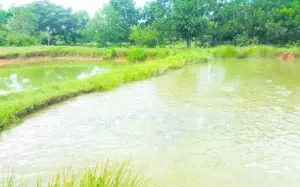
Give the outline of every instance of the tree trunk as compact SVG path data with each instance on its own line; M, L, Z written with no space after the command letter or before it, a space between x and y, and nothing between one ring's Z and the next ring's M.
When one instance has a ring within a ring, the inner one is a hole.
M173 43L173 48L175 48L175 38L172 39Z
M191 48L191 38L187 38L186 40L187 48Z

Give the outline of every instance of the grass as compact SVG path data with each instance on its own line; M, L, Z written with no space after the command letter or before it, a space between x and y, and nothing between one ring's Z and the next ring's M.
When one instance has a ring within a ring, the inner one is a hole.
M235 58L258 57L265 57L272 58L282 52L295 52L298 56L300 52L299 48L279 48L268 46L232 47L234 46L219 46L221 47L202 49L182 49L178 50L164 49L144 49L142 50L148 59L145 63L129 64L119 64L120 68L113 68L108 74L97 75L81 80L72 80L67 82L43 85L38 89L26 92L10 94L5 96L0 96L0 131L13 125L21 121L27 115L37 110L52 104L60 102L72 97L85 93L110 90L117 87L122 84L145 79L155 76L161 75L172 69L181 68L190 64L205 62L213 58ZM23 54L15 56L19 58L31 56L46 49L47 53L42 54L47 54L55 52L56 55L70 55L68 54L89 56L90 55L102 55L105 50L112 50L110 49L103 49L83 47L34 47L30 48L11 48L5 49L6 52L2 52L2 56L9 56L9 54ZM125 48L118 48L111 52L112 56L122 56L126 56L137 49Z
M94 48L90 47L72 46L61 46L57 47L49 46L51 47L41 46L37 46L35 47L0 47L0 59L4 59L25 58L38 57L49 56L53 57L62 56L75 56L98 57L104 57L109 59L117 57L127 57L130 52L136 48L118 48L114 49L110 48ZM147 57L159 57L166 56L170 53L171 49L157 49L159 50L151 49L143 49Z
M45 186L50 187L151 187L155 186L151 180L133 170L130 166L130 162L116 163L107 160L100 164L99 164L94 167L83 169L75 169L71 167L66 168L63 172L57 174L49 181L44 181L41 179L37 179L36 184L28 186L22 181L18 181L12 171L6 179L0 183L3 187L33 187L31 186L41 187Z

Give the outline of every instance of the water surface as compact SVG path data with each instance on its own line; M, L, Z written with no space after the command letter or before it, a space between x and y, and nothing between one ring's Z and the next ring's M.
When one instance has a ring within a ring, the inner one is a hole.
M77 80L86 78L91 76L105 73L109 72L109 68L105 67L98 63L68 63L66 64L44 64L21 66L2 68L0 70L0 96L2 95L36 89L44 85L56 83L61 82L66 82L72 80Z
M102 157L132 158L137 168L145 168L145 173L153 177L157 183L167 187L189 187L200 186L229 187L255 187L259 186L268 187L297 187L300 183L300 66L296 64L284 65L274 61L252 60L217 62L211 64L199 65L172 72L166 75L146 81L126 85L113 91L104 93L96 93L79 97L49 108L27 118L22 125L4 132L0 138L0 176L4 176L9 168L14 167L18 175L29 181L38 176L48 177L66 165L72 164L81 167L101 161Z

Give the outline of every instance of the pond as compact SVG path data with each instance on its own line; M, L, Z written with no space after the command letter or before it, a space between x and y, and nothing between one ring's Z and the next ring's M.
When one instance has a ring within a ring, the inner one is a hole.
M39 176L46 178L69 164L80 167L85 167L108 157L126 159L131 158L137 168L144 168L144 172L147 176L151 176L159 184L166 187L186 187L203 186L226 187L254 187L258 186L269 187L295 187L300 185L300 66L296 64L286 64L265 60L252 59L239 61L235 60L198 65L172 72L160 77L149 80L123 86L113 91L102 93L97 93L81 96L44 110L30 116L20 125L10 130L3 132L0 138L0 176L5 176L9 170L14 167L18 177L22 176L25 181L30 181Z
M83 79L94 75L101 74L109 72L110 69L95 63L93 64L85 63L81 64L75 63L70 63L66 64L33 65L18 67L4 68L0 69L0 95L6 95L12 93L25 91L35 89L47 84L70 81L70 80Z

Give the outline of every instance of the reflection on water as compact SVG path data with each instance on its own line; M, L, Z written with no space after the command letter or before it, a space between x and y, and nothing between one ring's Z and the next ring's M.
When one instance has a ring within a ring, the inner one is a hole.
M217 66L213 66L210 64L206 67L204 67L200 69L200 73L197 74L199 83L198 84L200 90L204 92L207 91L207 92L221 88L225 78L226 73L226 69L222 68L224 67Z
M90 72L86 72L80 73L77 77L77 79L84 79L88 77L100 74L107 73L109 72L109 69L108 68L104 68L94 67Z
M36 70L32 68L32 72L26 74L21 69L19 73L12 73L4 76L0 74L0 95L6 95L10 93L22 92L28 90L35 89L44 84L56 82L60 82L65 81L77 79L83 79L87 78L91 76L103 74L109 72L109 69L96 66L90 69L86 67L84 68L81 67L77 68L70 68L66 67L57 69L58 68L49 67L40 69L36 69Z
M1 84L3 85L4 83L4 86L2 86L6 88L6 90L0 90L0 95L4 95L8 94L12 92L20 92L32 88L31 82L30 79L25 78L21 78L16 74L12 74L8 77L0 77L0 86Z
M258 186L269 187L297 187L300 182L300 87L299 66L287 67L271 62L242 61L242 62L229 61L222 63L217 63L186 68L154 79L125 86L114 91L87 95L73 99L35 114L26 119L23 124L15 128L4 132L0 138L0 176L4 176L9 168L15 167L18 176L23 176L26 181L30 181L38 176L46 177L71 162L76 166L80 167L101 161L102 157L134 158L136 167L146 168L145 174L154 177L155 181L163 186L170 187L182 186L187 187L202 186L225 187L254 187Z

